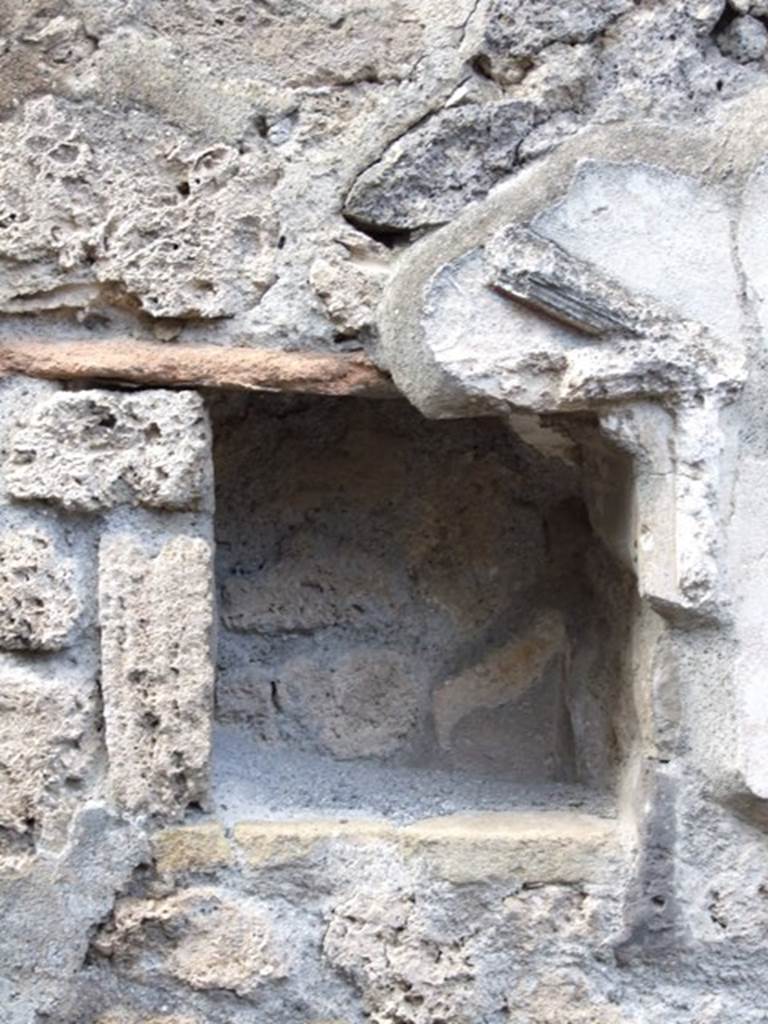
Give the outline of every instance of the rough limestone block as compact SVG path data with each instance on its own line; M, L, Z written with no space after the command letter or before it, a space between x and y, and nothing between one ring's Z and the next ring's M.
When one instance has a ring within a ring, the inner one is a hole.
M195 887L161 899L126 898L117 902L112 919L95 937L94 950L109 958L117 971L146 984L164 978L172 978L198 990L229 990L246 999L267 983L286 977L287 967L284 956L276 950L272 923L261 906L243 897L233 900L213 888Z
M7 829L20 835L39 830L52 815L66 817L67 804L85 779L91 764L95 723L89 692L76 686L70 681L55 683L9 670L0 681L0 831Z
M391 253L386 247L362 233L350 230L342 234L324 249L313 262L308 275L311 287L322 303L329 317L341 335L351 337L370 327L381 292L382 283L391 261Z
M230 861L232 853L222 825L217 822L206 822L200 824L166 829L153 836L152 843L153 855L157 871L162 874L171 874L179 872L202 871L214 870L226 866Z
M434 872L443 879L458 884L502 879L533 883L551 882L566 883L609 881L616 878L616 855L619 849L616 822L579 812L548 811L532 813L487 813L472 815L453 815L421 821L402 829L400 840L406 854L424 856Z
M200 396L192 392L148 391L132 394L93 390L57 393L31 408L11 434L6 471L7 488L13 498L52 501L69 510L96 512L124 504L175 510L194 510L205 506L210 483L208 422Z
M24 416L30 408L48 399L58 391L60 386L50 380L36 380L24 375L24 371L15 371L3 368L0 372L0 500L4 505L9 499L5 479L12 434L20 418ZM2 352L5 353L6 343L3 343ZM4 354L0 359L0 364L4 363Z
M102 637L102 683L111 786L116 801L127 810L172 814L206 798L214 670L212 653L213 629L212 562L210 545L201 538L177 535L153 552L129 535L108 535L101 543L99 596Z
M73 560L60 555L49 532L37 529L18 529L0 533L0 648L7 650L58 650L68 645L81 610L81 604L77 589Z
M223 142L220 125L212 127L218 144L202 148L176 132L174 144L152 116L124 117L124 112L87 103L71 104L52 96L36 96L12 125L5 122L0 131L0 193L7 204L10 180L25 180L27 186L16 194L16 207L2 248L8 259L0 288L0 306L5 312L50 307L61 288L70 307L122 301L155 317L227 317L257 302L273 281L279 226L272 195L279 167L269 147L257 138L245 153ZM175 95L191 85L178 76L179 62L162 40L150 40L141 32L114 33L110 44L99 49L102 74L110 60L122 61L125 74L140 76L135 102L143 107L150 99L152 73L170 73L176 80L168 84ZM228 89L227 98L218 97L217 108L232 113L234 93ZM199 101L189 115L201 121L206 116ZM69 220L66 225L56 225L57 210ZM37 301L29 296L32 282L39 291ZM198 97L204 94L197 79L194 90Z

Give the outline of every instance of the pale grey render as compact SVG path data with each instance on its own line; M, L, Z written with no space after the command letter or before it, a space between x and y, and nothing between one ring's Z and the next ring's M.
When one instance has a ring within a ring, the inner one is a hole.
M768 3L727 0L449 0L0 0L0 1024L760 1024L768 1015L768 360ZM132 350L309 353L368 360L395 385L374 397L165 386L137 387L116 379L43 380L3 370L3 346L23 342L43 353L67 342Z

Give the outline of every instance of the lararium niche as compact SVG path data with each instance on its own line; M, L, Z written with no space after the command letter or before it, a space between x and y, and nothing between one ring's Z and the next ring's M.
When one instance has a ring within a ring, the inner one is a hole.
M216 813L222 820L304 814L371 814L404 821L461 811L568 806L598 810L607 800L627 743L620 723L626 722L624 665L635 585L593 532L585 501L586 467L578 445L570 445L570 458L547 457L525 443L501 419L427 420L403 400L226 394L213 399L217 577L220 616L213 767Z

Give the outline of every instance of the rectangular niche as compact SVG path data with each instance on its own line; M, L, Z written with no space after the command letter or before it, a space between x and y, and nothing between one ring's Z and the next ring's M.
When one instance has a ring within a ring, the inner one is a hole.
M213 400L218 602L220 618L216 696L214 791L218 815L224 819L306 813L363 813L405 819L459 811L596 804L610 788L618 765L623 664L632 604L632 580L614 562L589 525L578 466L536 453L497 419L426 421L404 401L223 395Z

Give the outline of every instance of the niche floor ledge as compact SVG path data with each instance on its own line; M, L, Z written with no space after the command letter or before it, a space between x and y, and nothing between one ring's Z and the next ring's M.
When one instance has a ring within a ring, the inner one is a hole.
M378 819L332 817L283 820L254 820L238 822L229 830L216 820L162 830L153 839L155 861L161 874L178 874L232 867L258 872L295 866L319 868L335 855L345 860L351 846L364 854L366 848L388 847L392 853L409 858L422 858L431 873L457 884L498 879L529 886L548 884L604 883L614 878L624 859L625 837L617 820L577 811L521 811L447 815L402 825Z

